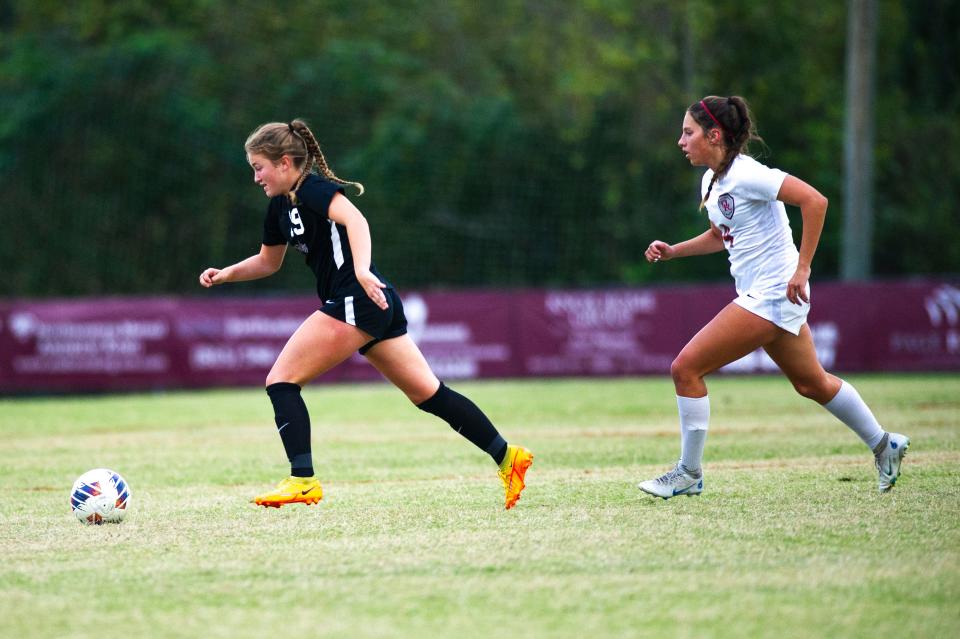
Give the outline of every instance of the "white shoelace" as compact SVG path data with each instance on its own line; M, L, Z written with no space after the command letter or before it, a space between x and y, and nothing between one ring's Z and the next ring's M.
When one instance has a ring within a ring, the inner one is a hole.
M656 479L657 483L666 485L670 483L674 479L684 474L678 465L660 477Z

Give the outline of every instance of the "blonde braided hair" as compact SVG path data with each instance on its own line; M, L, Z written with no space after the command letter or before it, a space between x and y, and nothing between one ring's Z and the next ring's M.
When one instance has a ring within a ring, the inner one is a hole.
M289 123L274 122L261 125L249 135L244 145L245 151L249 154L260 154L272 162L278 162L283 155L288 155L293 161L295 167L302 171L290 195L292 201L296 202L296 192L315 166L323 177L338 184L353 186L358 189L358 195L362 195L365 189L361 183L341 179L330 169L315 137L304 120L295 119Z

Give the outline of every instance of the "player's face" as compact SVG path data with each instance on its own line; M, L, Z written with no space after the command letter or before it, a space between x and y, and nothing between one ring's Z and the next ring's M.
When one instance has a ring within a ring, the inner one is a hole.
M247 154L247 161L253 169L255 182L263 188L266 195L270 197L289 193L297 179L298 175L285 155L280 161L275 163L259 153Z
M708 135L700 124L696 122L689 112L685 112L681 135L678 141L678 145L692 166L708 166L715 152L715 145L710 142Z

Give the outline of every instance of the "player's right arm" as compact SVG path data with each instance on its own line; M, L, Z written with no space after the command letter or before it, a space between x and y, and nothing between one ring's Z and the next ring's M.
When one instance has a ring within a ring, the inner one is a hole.
M674 245L658 240L653 241L644 253L647 261L652 263L669 260L675 258L714 253L724 250L724 244L721 232L712 222L710 229L695 237Z
M237 263L222 269L208 268L201 273L199 281L202 286L208 287L229 282L246 281L264 278L273 274L281 267L287 247L286 243L277 245L262 245L259 253Z

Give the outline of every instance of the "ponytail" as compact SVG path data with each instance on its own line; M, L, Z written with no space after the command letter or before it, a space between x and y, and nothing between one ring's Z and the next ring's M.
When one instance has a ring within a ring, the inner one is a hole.
M701 201L699 209L703 209L715 182L724 176L738 155L747 152L750 143L754 141L764 144L762 138L757 134L753 118L746 100L739 96L722 97L708 96L688 107L688 111L705 132L715 128L720 130L725 153L722 162L712 177L706 193Z
M342 185L354 186L358 191L358 195L362 195L365 190L362 183L344 180L338 177L330 168L315 137L306 123L300 119L294 119L289 125L291 131L301 139L306 149L306 159L302 173L295 186L293 192L297 190L315 165L322 176L329 180Z

